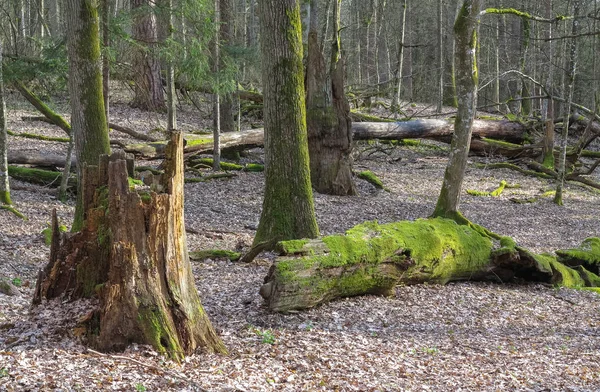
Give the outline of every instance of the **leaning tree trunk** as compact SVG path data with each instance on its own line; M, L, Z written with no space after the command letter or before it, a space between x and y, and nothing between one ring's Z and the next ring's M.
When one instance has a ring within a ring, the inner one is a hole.
M478 15L481 5L481 0L465 0L456 20L454 27L456 46L456 79L458 102L458 111L455 122L455 132L452 140L449 161L447 165L441 191L433 215L438 216L452 217L458 213L458 207L460 199L460 194L470 146L472 133L472 127L476 112L478 77L476 61L478 25L479 21Z
M315 215L310 175L306 125L304 80L300 14L298 0L259 0L259 7L261 33L262 75L264 94L265 151L265 190L261 217L254 241L255 245L275 240L314 237L318 236L318 228Z
M132 190L128 182L128 171L133 167L122 155L102 156L99 166L87 166L84 174L86 215L85 224L81 231L73 234L60 234L55 213L53 217L53 233L50 261L39 277L33 302L38 305L42 299L61 298L72 300L88 297L97 297L100 305L84 320L89 344L105 351L121 350L133 342L152 345L157 351L166 353L177 360L201 347L211 351L224 352L225 348L215 332L200 302L188 257L183 212L183 139L181 133L174 132L167 150L164 173L159 187L163 192Z
M99 28L98 9L93 3L87 0L68 0L66 5L70 12L67 13L67 26L69 65L69 86L71 106L71 124L75 146L79 181L77 201L72 231L77 231L82 227L84 210L83 205L82 170L83 164L96 165L100 155L109 153L110 147L102 90L101 56L98 32Z
M135 84L135 96L131 106L144 110L157 111L161 111L166 109L164 95L160 73L160 63L157 52L158 38L158 33L156 19L153 10L153 4L148 0L131 0L131 7L133 18L132 36L136 43L134 50L133 72L133 76Z
M4 93L4 88L2 68L2 54L3 46L1 38L0 41L0 204L11 204L9 180L8 175L7 145L8 141L7 130L6 117L5 113L6 109Z
M317 2L313 0L311 4L310 30L308 37L307 78L307 121L311 176L312 185L317 192L335 195L356 195L356 189L352 176L352 134L349 105L344 92L344 69L341 55L339 31L340 17L340 0L335 0L334 7L334 19L332 52L329 78L326 74L325 65L317 35L317 23L318 19Z

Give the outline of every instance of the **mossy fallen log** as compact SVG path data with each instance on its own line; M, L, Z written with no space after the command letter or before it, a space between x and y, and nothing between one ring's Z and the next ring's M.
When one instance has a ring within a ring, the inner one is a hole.
M206 259L226 259L234 262L239 260L241 256L241 253L227 250L219 249L210 249L208 250L204 250L194 251L189 253L190 260L195 261L202 261Z
M62 178L62 174L61 172L38 169L23 167L8 165L8 173L10 177L17 180L45 186L59 186ZM76 186L76 179L73 177L69 179L69 186L73 187Z
M279 242L276 247L280 255L271 268L260 291L270 310L285 311L309 308L336 298L368 294L388 295L393 293L394 287L399 284L436 283L441 284L461 280L486 280L506 282L516 278L571 287L595 286L600 280L596 273L582 265L572 268L562 263L556 256L548 254L538 255L516 245L512 239L505 236L496 241L467 225L460 225L449 219L436 218L399 222L380 225L375 222L367 222L354 227L343 235L333 235L314 240L299 240Z

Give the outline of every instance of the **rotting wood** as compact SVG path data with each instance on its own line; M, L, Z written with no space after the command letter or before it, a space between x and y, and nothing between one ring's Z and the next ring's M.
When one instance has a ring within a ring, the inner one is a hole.
M99 166L85 166L83 175L84 225L80 232L60 234L55 212L52 219L53 235L49 262L38 280L33 303L40 304L43 299L61 298L73 300L86 297L97 297L100 304L79 322L86 331L87 344L104 351L122 350L130 343L150 344L158 351L177 360L201 347L209 351L225 352L225 348L215 332L200 302L188 258L183 211L183 139L181 133L175 132L166 151L165 173L162 177L162 193L147 191L139 193L129 187L128 173L134 171L120 153L101 157Z
M394 140L420 138L449 142L453 131L453 124L445 120L413 120L408 121L389 123L365 122L351 124L355 140L369 140L373 139ZM528 129L525 125L516 122L489 120L476 120L474 126L474 140L485 138L495 139L513 143L523 143ZM222 134L221 146L223 150L240 150L263 146L264 138L264 130L260 128L246 131ZM185 149L186 155L212 152L212 137L208 135L199 136L195 135L186 135L188 143ZM133 144L126 146L125 151L149 158L156 158L161 157L164 151L164 142L143 144ZM486 143L480 149L485 154Z
M299 240L279 242L276 246L279 256L270 269L260 292L270 310L282 312L313 307L336 298L367 294L390 295L397 284L437 283L442 284L459 280L488 280L503 283L518 279L572 287L599 286L600 279L594 272L599 264L598 246L600 239L589 239L578 249L595 251L594 261L590 263L590 257L570 250L569 262L573 269L562 263L566 258L566 251L562 252L562 260L548 254L538 255L518 246L512 239L495 235L499 240L493 239L473 225L460 225L449 219L437 218L398 222L380 225L375 222L366 222L351 229L343 235L334 235L312 240ZM597 244L591 249L587 243Z

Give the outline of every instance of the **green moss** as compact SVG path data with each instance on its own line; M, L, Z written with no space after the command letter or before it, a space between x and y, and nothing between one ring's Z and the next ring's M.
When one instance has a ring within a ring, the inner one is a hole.
M376 174L369 170L368 170L357 173L357 177L358 177L370 183L374 186L379 189L382 189L389 192L389 189L384 186L383 183Z
M205 145L212 145L213 143L213 139L211 138L204 138L196 137L192 135L186 135L185 141L187 142L186 147L188 147L207 144Z
M28 133L16 133L12 131L8 130L7 129L7 134L12 136L16 136L20 137L33 139L47 141L62 142L67 143L71 140L69 138L59 137L52 137L43 135Z
M153 346L156 351L160 353L167 354L174 360L179 361L183 358L184 353L178 341L173 337L177 334L169 328L170 323L168 319L164 314L164 310L155 305L151 306L142 306L138 310L138 320L145 338L149 344Z
M280 253L289 255L293 254L302 253L304 245L305 245L310 241L305 239L300 240L291 240L278 242L276 246L276 250Z
M207 250L203 250L191 252L189 254L190 259L196 261L204 260L209 258L214 259L227 259L231 261L237 261L241 257L241 253L227 250L217 249L211 249Z
M557 285L569 288L579 288L587 286L584 280L577 271L565 265L554 259L550 261L550 265L552 269L555 273L555 277L553 283Z
M46 228L42 230L41 234L44 236L44 241L47 246L51 246L52 236L52 228L50 224L48 223ZM60 224L62 225L59 225L59 230L62 234L68 231L68 228L64 225Z
M142 180L135 179L131 177L128 177L128 184L130 189L133 189L137 186L143 186L144 184Z
M414 264L405 274L403 280L412 282L424 280L425 275L428 281L444 283L451 278L469 278L473 272L487 265L491 254L492 242L469 227L441 218L412 221L406 221L380 225L376 222L366 222L351 229L344 235L327 236L322 239L327 248L325 253L284 260L276 264L276 271L286 280L293 280L306 286L314 285L313 280L302 275L302 271L316 264L320 268L333 268L359 264L359 268L337 280L333 280L326 284L335 284L338 288L344 286L345 292L364 292L365 286L376 287L377 279L384 279L383 275L377 273L374 269L381 261L390 260L404 262L411 260Z
M582 265L586 268L598 273L600 270L600 238L596 237L592 237L584 240L580 246L576 248L560 250L556 251L559 261L570 266L575 266Z
M240 171L244 169L245 168L241 165L227 162L220 161L221 168L222 170L229 171ZM195 160L194 159L194 164L198 164L205 165L212 168L214 160L211 158L203 158Z
M12 202L9 189L4 191L0 191L0 204L3 204L8 206L12 204Z
M508 187L506 181L502 180L500 183L498 188L493 191L489 192L473 190L466 190L467 193L474 196L495 197L496 197L500 196L506 187Z
M586 269L585 267L579 266L577 269L580 275L584 281L586 286L596 287L600 287L600 277L596 274Z
M527 18L532 18L532 15L528 13L512 8L488 8L483 11L487 14L501 14L499 15L508 14L512 14L520 17Z
M0 209L2 209L8 211L12 213L23 220L27 221L28 219L24 214L19 211L14 207L10 205L4 204L0 204Z
M143 203L148 204L152 201L152 197L150 193L148 192L140 192L139 195Z
M244 166L244 171L251 172L263 172L264 170L264 165L255 163L249 163Z
M15 179L26 182L47 186L52 185L59 186L62 178L62 173L54 171L22 167L18 166L14 166L8 165L8 171L9 175Z

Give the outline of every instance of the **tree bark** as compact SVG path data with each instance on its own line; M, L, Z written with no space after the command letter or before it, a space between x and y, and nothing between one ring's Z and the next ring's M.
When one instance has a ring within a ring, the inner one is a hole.
M254 243L256 245L278 239L310 238L319 235L315 216L310 175L304 91L304 75L302 61L301 23L298 0L259 0L259 8L261 32L262 74L264 93L265 153L265 191L262 212Z
M334 0L334 19L331 62L329 76L325 69L325 63L319 43L317 33L318 8L315 0L313 0L310 7L311 11L306 77L307 83L307 114L308 142L310 158L311 181L315 190L320 193L335 195L356 195L356 189L352 176L352 134L349 105L344 92L344 68L341 53L339 32L340 0Z
M6 119L6 110L3 75L2 68L2 61L3 43L1 38L0 40L0 204L5 204L10 205L11 203L9 178L8 175L8 161L7 157L8 145L7 124Z
M399 110L399 106L401 94L402 86L402 76L404 64L404 50L406 26L407 0L402 0L402 11L401 20L402 24L400 34L400 39L398 45L398 51L397 55L396 68L394 74L394 78L393 82L394 88L394 93L392 99L391 108L392 112L397 113Z
M132 37L136 42L134 53L133 78L135 83L135 96L131 105L143 110L156 111L163 111L166 109L162 83L160 75L160 63L157 52L158 34L156 20L153 9L153 3L148 0L131 0L131 9L133 16Z
M564 182L567 175L567 162L566 158L567 154L569 123L575 83L577 60L577 37L579 29L579 20L580 4L579 0L574 0L573 7L574 17L572 21L571 38L569 44L565 44L566 51L565 61L567 65L565 68L566 92L565 90L566 102L564 106L563 125L560 137L560 149L557 170L558 174L556 184L556 191L554 199L554 203L558 205L563 205L563 192Z
M221 47L219 63L221 68L225 63L223 60L227 58L229 54L228 51L229 46L233 44L233 26L234 22L233 7L233 0L219 0L219 43ZM220 127L222 132L231 132L235 131L235 123L233 113L233 94L229 92L221 95L219 112L220 118Z
M88 297L97 297L100 303L82 322L87 329L87 343L103 351L122 350L131 343L150 344L159 352L165 353L177 360L201 347L209 351L225 352L225 348L213 328L200 302L188 258L183 211L183 140L180 133L174 132L168 148L162 184L165 193L145 192L139 193L129 188L127 163L119 154L101 157L99 166L88 166L84 177L86 193L85 204L87 213L85 223L81 231L70 235L60 234L55 212L53 216L53 233L50 260L37 283L33 304L39 304L41 299L66 298L73 300Z
M395 285L402 284L434 283L441 284L463 280L486 280L504 283L515 279L540 282L570 287L599 286L598 267L600 263L600 238L588 239L580 248L555 252L560 256L538 255L516 245L512 238L504 237L494 239L482 232L483 228L470 224L460 225L449 219L436 218L397 222L381 225L374 222L367 222L354 227L342 235L333 235L314 240L300 240L279 242L276 246L279 256L271 267L260 292L270 310L281 312L310 308L337 298L368 294L383 295L393 295Z
M69 72L69 87L71 106L71 123L76 153L79 183L73 230L77 232L82 226L84 213L82 180L84 164L96 166L100 155L109 153L110 149L109 139L102 92L102 81L98 10L94 3L84 0L68 0L66 4L69 11L67 17Z
M458 102L458 110L454 128L455 132L452 140L449 161L445 171L442 188L433 215L435 216L452 217L458 213L458 207L460 200L460 194L470 146L472 133L472 127L476 113L478 82L478 75L476 59L477 47L477 37L479 22L478 16L481 6L481 0L465 0L456 20L454 27L456 46L456 79Z

